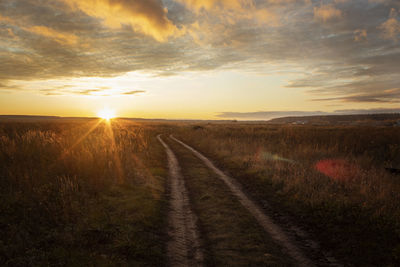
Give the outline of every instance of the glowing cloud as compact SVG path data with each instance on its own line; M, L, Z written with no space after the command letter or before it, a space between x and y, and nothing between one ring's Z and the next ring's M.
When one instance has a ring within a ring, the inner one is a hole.
M393 8L392 7L390 14L390 18L385 22L381 24L378 28L382 30L383 31L382 35L384 39L388 39L397 40L397 37L400 33L400 22L396 19L397 13L395 9Z
M168 37L176 34L180 31L176 27L167 17L167 9L165 8L160 0L137 0L133 1L123 0L88 0L84 1L78 0L65 0L70 6L81 10L87 14L87 15L104 19L105 25L111 28L117 28L124 24L131 25L134 30L145 34L151 36L158 41L162 42L166 41Z
M278 21L276 15L272 12L266 8L260 7L252 0L207 0L203 1L197 0L176 0L182 3L187 7L192 10L198 13L205 11L211 13L216 17L223 21L227 22L232 25L236 24L239 20L254 20L260 23L263 23L271 25L277 25Z
M53 39L57 42L61 44L65 44L72 45L76 44L78 40L78 38L76 35L68 33L64 33L58 32L48 27L44 26L32 26L34 27L24 28L27 30L33 33L47 37Z
M72 45L76 44L78 40L78 36L70 33L64 32L60 32L50 27L46 26L39 25L24 27L24 22L20 20L16 20L12 18L0 15L0 21L9 27L15 27L16 26L26 31L48 38L52 39L61 44L65 44ZM15 38L15 35L12 28L8 28L7 30L10 36Z
M222 8L236 10L241 10L246 6L252 6L254 1L250 0L177 0L180 2L193 9L197 11L202 10L200 9L211 10L217 8Z
M354 40L357 42L362 41L367 39L367 33L366 29L358 29L354 31Z
M329 5L322 5L319 7L314 7L314 17L318 20L325 22L335 19L339 18L342 16L342 12L338 9L333 6L332 4L327 4Z

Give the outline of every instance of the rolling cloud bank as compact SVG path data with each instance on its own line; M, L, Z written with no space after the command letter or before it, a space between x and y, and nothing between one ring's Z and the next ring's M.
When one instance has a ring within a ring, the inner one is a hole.
M400 98L400 2L396 0L334 0L330 1L292 0L141 0L90 0L86 1L70 0L11 0L0 2L0 91L36 90L43 95L66 94L89 95L107 90L100 86L87 90L60 86L48 88L30 88L28 81L67 79L86 77L112 77L135 71L158 76L178 75L187 72L205 72L225 69L247 71L264 75L284 70L297 76L286 84L286 88L306 88L312 101L350 103L398 103ZM120 94L129 96L146 90L128 88ZM223 113L219 117L227 117L230 113Z

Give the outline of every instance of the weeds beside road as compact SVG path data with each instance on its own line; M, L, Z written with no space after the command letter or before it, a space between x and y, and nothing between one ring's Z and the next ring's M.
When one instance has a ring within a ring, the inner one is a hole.
M388 166L396 166L400 158L400 128L366 127L323 127L303 126L245 125L233 124L222 124L182 125L176 129L176 136L213 159L217 165L230 172L252 196L260 202L266 200L278 210L284 210L313 231L315 236L320 239L325 247L333 250L339 259L358 266L375 265L390 265L400 260L400 179L384 169Z
M227 124L149 123L115 119L110 123L96 119L53 119L55 120L0 121L0 264L14 266L39 265L140 265L162 266L167 264L167 221L169 193L167 188L168 166L164 149L156 137L160 132L167 136L171 133L213 160L216 165L238 181L252 199L256 200L261 207L267 201L278 224L282 223L280 213L284 213L312 232L313 238L321 241L323 247L333 251L337 260L357 266L395 266L400 257L400 178L384 168L398 168L400 163L400 128L380 127L321 127L231 123ZM266 236L260 233L249 217L227 191L221 181L213 179L215 175L175 143L169 143L176 150L188 187L194 211L198 216L208 247L205 261L210 264L243 264L248 260L255 263L288 264ZM247 236L241 229L249 228L253 233ZM248 255L242 257L240 248L244 249Z

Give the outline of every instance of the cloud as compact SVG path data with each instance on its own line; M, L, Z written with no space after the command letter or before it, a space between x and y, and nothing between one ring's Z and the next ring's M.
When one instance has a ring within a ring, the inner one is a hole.
M125 95L133 95L141 93L145 93L147 91L141 90L131 90L133 91L129 91L122 93Z
M22 90L22 88L16 85L12 85L3 83L0 83L0 91L4 92L4 91L8 92L13 91L18 91Z
M286 87L306 89L311 100L351 102L370 101L392 103L399 100L399 95L388 91L400 87L399 75L400 71L400 48L393 40L399 37L398 26L399 18L395 11L400 9L398 0L373 1L369 0L327 1L321 6L320 1L286 0L255 0L209 1L165 0L161 1L95 0L82 1L74 0L9 0L0 2L0 83L11 86L23 81L27 89L36 81L79 78L84 77L112 77L129 72L142 72L157 76L178 75L187 72L217 71L223 69L255 72L260 75L271 75L284 72L295 78L289 79ZM74 91L97 88L95 84L89 86ZM54 88L66 94L68 89Z
M55 31L55 30L45 26L33 26L31 27L24 28L27 30L33 33L46 37L53 39L57 42L61 44L73 45L77 44L79 38L75 35L70 33L63 33Z
M385 39L391 39L396 41L400 32L400 23L396 18L398 14L396 10L393 7L390 12L390 16L388 20L381 24L378 28L382 30L382 37Z
M302 2L307 4L311 4L311 0L267 0L268 4L275 4L282 5L291 4L299 2Z
M341 17L342 15L342 11L336 8L331 4L326 4L328 5L322 5L319 7L314 7L314 17L318 20L325 22L333 20Z
M311 2L308 0L269 0L265 1L247 0L177 0L177 1L198 12L204 10L210 11L233 10L237 11L250 10L255 10L254 8L261 7L260 3L264 2L266 6L275 5L282 5L298 3L305 3L309 4Z
M99 88L80 90L64 90L65 95L66 94L74 94L91 96L95 96L122 95L133 95L143 93L147 91L142 90L133 90L129 91L119 90L112 90L112 88L110 87L104 86ZM52 92L58 92L61 90L57 89L53 90Z
M43 89L39 91L41 92L40 93L46 96L57 96L62 95L64 94L59 91L52 89Z
M371 109L347 109L337 110L333 112L336 114L383 114L400 113L400 108L375 108Z
M400 113L400 108L377 108L373 109L346 109L336 110L332 112L312 111L269 111L247 112L223 112L216 115L216 117L223 119L228 119L251 120L269 120L274 118L287 117L292 117L315 116L338 115L344 115L367 114L381 114Z
M93 95L93 93L102 92L105 90L103 89L87 89L85 90L77 91L73 92L76 94L83 95Z
M112 96L124 96L140 94L147 92L144 90L131 90L121 89L117 87L100 85L102 86L96 86L96 82L92 79L73 79L68 81L68 83L57 80L41 81L17 81L1 84L0 82L0 91L12 93L17 91L20 92L24 92L37 93L42 95L51 96L80 95L78 96L95 96L97 97L114 95Z
M325 98L318 99L314 99L314 101L337 101L352 102L352 103L356 102L379 103L397 103L400 98L400 88L392 88L394 89L390 89L379 91L368 93L363 93L351 95L347 95L343 97Z
M357 42L359 42L367 39L367 33L366 29L358 29L354 31L354 40Z
M202 9L207 10L223 9L238 10L242 10L245 8L253 6L253 1L251 0L178 0L178 2L180 2L192 9L199 11Z
M279 23L279 19L273 11L268 6L260 4L259 1L249 0L176 0L188 8L196 13L200 16L196 22L198 26L200 20L203 20L205 13L209 13L212 14L213 19L207 22L220 23L233 26L231 25L240 24L240 21L245 20L261 24L264 24L272 26L277 26ZM194 28L194 30L199 30L198 28ZM202 25L205 21L201 21Z
M90 16L101 18L108 27L114 28L118 28L125 24L131 25L135 31L137 31L153 37L158 41L162 42L166 41L168 37L177 34L179 31L175 25L167 18L167 9L164 8L161 0L137 0L133 1L125 0L87 0L83 1L79 0L64 0L72 6L81 10Z
M303 111L259 111L257 112L223 112L216 115L216 117L220 118L229 119L237 119L260 120L265 120L279 117L298 116L302 116L323 115L327 115L328 113L320 111L309 111L311 112Z
M15 20L9 17L6 16L2 16L0 13L0 22L6 23L9 24L15 24L16 22Z

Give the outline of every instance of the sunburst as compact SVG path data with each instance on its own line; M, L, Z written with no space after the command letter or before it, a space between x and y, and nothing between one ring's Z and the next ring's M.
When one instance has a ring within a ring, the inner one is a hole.
M108 121L116 117L116 115L115 110L110 109L106 108L101 110L97 113L97 116L103 119Z

